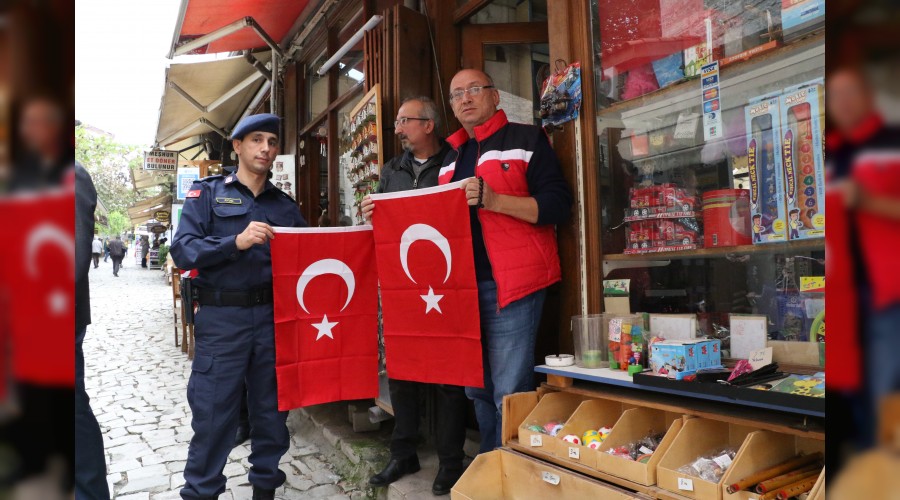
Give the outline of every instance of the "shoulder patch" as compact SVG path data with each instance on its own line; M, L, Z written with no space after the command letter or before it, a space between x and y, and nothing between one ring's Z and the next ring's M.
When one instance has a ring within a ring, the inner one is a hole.
M201 191L200 189L194 189L189 191L188 191L186 195L186 198L199 198Z

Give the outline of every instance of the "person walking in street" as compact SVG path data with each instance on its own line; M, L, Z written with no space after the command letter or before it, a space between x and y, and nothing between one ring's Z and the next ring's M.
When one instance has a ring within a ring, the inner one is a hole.
M110 494L106 477L106 466L102 433L98 422L92 410L84 382L85 372L83 345L87 327L91 322L89 278L90 261L86 254L89 244L87 240L93 232L96 201L96 191L89 173L77 162L75 166L76 255L75 298L75 339L76 369L75 414L74 423L75 431L74 470L75 498L82 500L109 500ZM98 246L102 247L98 236L90 244L95 269L99 258Z
M109 258L109 237L105 238L103 242L104 262L107 262Z
M99 267L99 260L101 255L103 251L103 244L101 241L99 236L95 236L91 243L91 248L93 265L94 269Z
M116 235L114 239L109 244L109 248L110 256L113 262L113 275L118 277L118 273L123 260L126 254L126 249L120 235Z
M141 268L148 268L147 261L148 256L150 247L148 238L146 235L141 237L140 241L141 261Z
M246 385L250 423L251 448L249 477L255 500L273 499L275 491L287 477L278 463L290 446L286 422L287 412L279 412L277 401L271 255L268 242L275 237L272 226L302 227L307 225L294 201L267 179L279 149L280 118L271 113L246 116L234 129L231 139L239 163L235 174L210 176L194 182L187 194L179 225L170 253L179 269L197 269L197 276L192 279L196 293L195 334L196 348L186 396L192 412L192 437L184 470L185 484L180 493L184 499L216 498L225 491L226 481L223 471L237 431L242 393Z
M447 139L454 150L444 159L439 178L440 184L467 179L465 190L471 213L470 221L481 318L484 388L466 388L467 396L473 400L481 435L481 453L500 446L501 405L504 395L533 389L534 350L547 287L559 281L561 277L555 226L568 220L571 212L572 196L555 154L544 131L536 126L508 122L505 113L499 109L500 95L489 75L468 68L457 73L450 82L450 105L463 127Z
M395 424L390 445L391 457L385 468L369 479L369 484L375 486L387 486L407 474L417 472L420 468L416 451L420 411L420 391L433 386L436 395L437 415L436 441L439 460L439 470L431 488L435 495L447 495L462 473L463 467L466 416L468 403L463 386L428 384L403 380L389 379L390 400L394 410ZM414 97L404 101L398 111L394 126L405 152L386 163L382 169L377 193L386 193L437 186L439 169L451 147L437 134L440 118L435 104L429 97ZM366 196L361 205L364 216L370 221L376 203Z

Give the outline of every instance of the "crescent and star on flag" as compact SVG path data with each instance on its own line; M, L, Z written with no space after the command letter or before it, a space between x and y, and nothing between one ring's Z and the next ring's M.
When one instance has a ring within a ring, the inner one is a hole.
M309 314L310 313L305 304L304 297L304 293L307 286L315 277L327 274L332 274L342 278L346 285L348 290L348 294L345 303L339 311L343 311L349 304L354 294L355 288L355 277L353 271L343 262L337 259L322 259L311 264L303 271L297 283L296 292L298 302L302 309ZM334 340L332 329L340 322L333 321L329 321L326 313L321 322L312 324L318 331L316 341L326 336Z
M411 224L402 234L400 248L400 258L403 269L407 276L413 283L418 284L409 271L408 262L408 253L412 244L420 240L433 242L444 256L446 263L446 274L443 283L446 283L450 276L452 264L452 254L449 242L438 230L428 224ZM420 296L425 303L425 315L435 309L439 314L443 314L439 304L444 295L438 295L434 293L433 287L429 285L428 294Z
M446 283L450 276L452 264L452 254L449 242L438 230L428 224L413 224L407 228L401 236L400 253L401 264L406 275L413 283L418 284L411 274L408 265L408 253L412 244L418 241L429 241L435 244L444 256L446 264L446 273L443 283ZM343 262L337 259L322 259L311 264L303 271L297 283L296 294L299 305L307 314L311 314L305 304L304 295L307 286L315 277L328 274L332 274L342 278L346 285L348 290L347 298L340 311L344 310L349 304L354 294L355 288L355 277L353 271ZM443 315L439 302L445 296L434 293L433 287L429 285L427 294L420 296L425 303L425 315L434 310ZM320 322L311 324L317 329L316 342L323 337L334 338L332 329L340 322L328 320L326 313Z

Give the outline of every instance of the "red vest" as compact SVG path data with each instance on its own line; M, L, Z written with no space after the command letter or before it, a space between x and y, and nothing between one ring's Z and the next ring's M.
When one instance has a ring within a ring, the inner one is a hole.
M561 277L555 226L545 225L539 226L502 214L485 210L477 210L485 245L497 286L498 307L502 308L515 301L559 281ZM509 123L504 112L500 110L483 124L473 128L479 149L475 175L482 178L496 193L524 197L530 195L525 174L534 150L535 140L544 132L531 125ZM468 141L469 137L465 129L461 129L448 138L447 142L456 150L456 154L448 154L439 175L439 184L446 184L451 181L461 145Z

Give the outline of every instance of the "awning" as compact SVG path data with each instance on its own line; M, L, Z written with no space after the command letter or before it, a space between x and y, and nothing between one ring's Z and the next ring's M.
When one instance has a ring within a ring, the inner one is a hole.
M263 65L270 61L270 52L264 52L251 55L234 57L208 62L170 65L166 72L165 89L161 103L158 125L155 142L163 147L212 130L225 136L244 111L255 94L267 79Z
M172 194L163 193L152 198L140 201L129 207L127 211L130 219L133 225L138 225L154 218L154 215L157 210L167 210L171 211L172 198Z
M170 58L177 47L234 23L242 18L249 17L276 43L283 40L307 5L310 0L182 0L170 53ZM250 27L240 27L235 31L193 50L192 53L212 53L236 51L263 47L268 44Z

